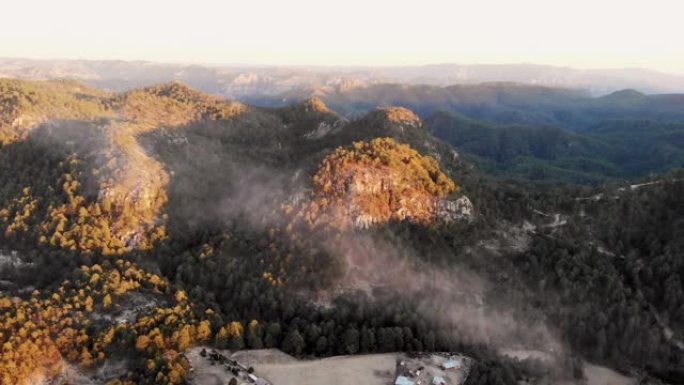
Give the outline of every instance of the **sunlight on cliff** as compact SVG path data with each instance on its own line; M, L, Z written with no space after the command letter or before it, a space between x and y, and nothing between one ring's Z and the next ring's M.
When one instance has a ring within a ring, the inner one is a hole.
M400 144L389 138L379 138L371 141L356 142L350 147L338 148L324 159L313 179L313 199L300 215L313 225L326 224L342 229L351 228L363 228L393 220L410 220L417 223L433 223L437 218L439 201L457 189L456 184L443 172L434 158L421 155L408 145Z

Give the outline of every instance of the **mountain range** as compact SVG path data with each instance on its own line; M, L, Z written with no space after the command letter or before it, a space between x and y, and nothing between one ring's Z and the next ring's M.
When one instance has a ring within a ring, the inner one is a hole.
M136 61L42 60L14 58L0 58L0 76L39 80L68 78L77 79L92 85L118 91L174 80L178 80L203 91L240 99L244 97L272 96L291 91L319 92L323 93L345 91L381 83L398 83L412 85L429 85L443 87L458 84L474 84L490 82L512 82L531 85L584 90L595 97L619 90L630 88L646 93L669 93L684 92L684 76L666 74L645 69L582 69L530 64L438 64L418 66L370 67L272 66L179 64Z

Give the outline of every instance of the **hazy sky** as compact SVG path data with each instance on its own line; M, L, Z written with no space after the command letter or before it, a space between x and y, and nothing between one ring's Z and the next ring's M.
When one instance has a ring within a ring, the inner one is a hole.
M684 74L684 22L684 1L676 0L470 0L416 0L412 1L390 0L244 0L234 1L200 0L183 1L175 0L1 0L0 7L3 16L0 25L0 56L43 58L130 59L160 61L214 63L359 65L398 65L452 62L461 63L510 63L525 62L582 67L644 67Z

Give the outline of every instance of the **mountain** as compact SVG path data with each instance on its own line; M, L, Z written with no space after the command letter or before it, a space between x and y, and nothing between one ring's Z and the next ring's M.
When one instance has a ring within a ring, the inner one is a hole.
M256 106L204 93L175 81L114 93L70 81L26 81L3 78L0 83L3 140L0 149L0 378L4 385L67 381L111 384L186 384L210 374L204 366L193 366L188 354L202 350L227 377L245 377L238 365L212 351L277 348L304 358L395 352L457 354L468 359L465 384L584 383L589 369L601 364L642 382L679 383L684 376L682 308L684 175L677 171L654 175L637 183L594 186L545 186L488 176L460 150L432 134L463 139L464 151L486 151L490 143L500 143L488 156L504 162L523 154L543 160L583 156L612 146L581 131L485 123L447 113L432 122L404 106L383 106L351 119L319 97L280 107ZM620 134L622 128L605 125L592 130L606 138ZM644 131L636 126L625 144L636 148ZM642 97L631 92L612 96L625 104ZM679 137L665 130L660 133L672 143ZM500 139L510 133L514 146ZM431 124L446 121L439 130Z
M499 82L470 85L456 85L445 87L422 85L392 84L378 84L347 91L317 94L320 98L334 109L346 116L359 116L378 106L401 106L411 109L424 118L437 111L450 111L476 119L505 124L553 125L571 129L586 129L608 120L640 119L664 122L684 120L683 109L684 97L680 94L660 94L646 95L634 90L621 90L602 97L593 97L580 90ZM255 104L277 106L296 101L309 96L309 92L294 91L273 97L244 98Z
M601 95L626 88L633 88L645 93L684 93L684 76L673 75L642 69L590 69L584 70L562 67L528 64L472 65L450 64L437 64L418 66L374 67L267 66L179 64L137 61L39 60L12 58L0 58L0 77L9 77L38 80L57 79L76 79L92 85L118 91L176 80L182 81L203 91L240 99L269 96L295 91L317 92L321 93L342 92L381 83L399 83L411 85L429 85L441 87L459 84L466 85L493 82L509 82L556 88L568 88L586 90L592 95Z
M634 90L622 90L600 97L591 97L579 91L508 83L488 83L445 87L380 84L348 91L321 95L320 98L344 116L360 116L377 107L393 105L409 108L422 117L435 135L451 144L466 156L474 156L477 163L490 174L541 182L595 184L644 176L654 172L664 172L684 165L681 142L684 100L681 95L647 95ZM257 103L278 105L299 98L296 94L290 96L256 100Z
M579 69L546 65L524 64L480 64L470 65L448 64L435 64L422 66L387 69L387 73L397 81L405 81L413 76L414 80L410 83L435 85L472 84L494 82L510 82L558 88L568 88L589 90L594 96L625 88L635 88L647 93L682 92L681 85L681 76L671 75L648 70L635 68L615 69Z

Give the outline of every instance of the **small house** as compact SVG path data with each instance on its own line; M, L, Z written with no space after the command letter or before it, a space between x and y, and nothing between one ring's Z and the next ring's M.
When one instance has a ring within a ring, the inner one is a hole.
M434 376L433 380L432 381L432 385L447 385L447 383L445 379L443 377L439 376Z
M459 358L449 358L449 359L445 361L441 364L441 368L444 370L460 369L461 368L463 364L461 359Z
M395 380L394 385L415 385L414 381L405 376L399 375Z

